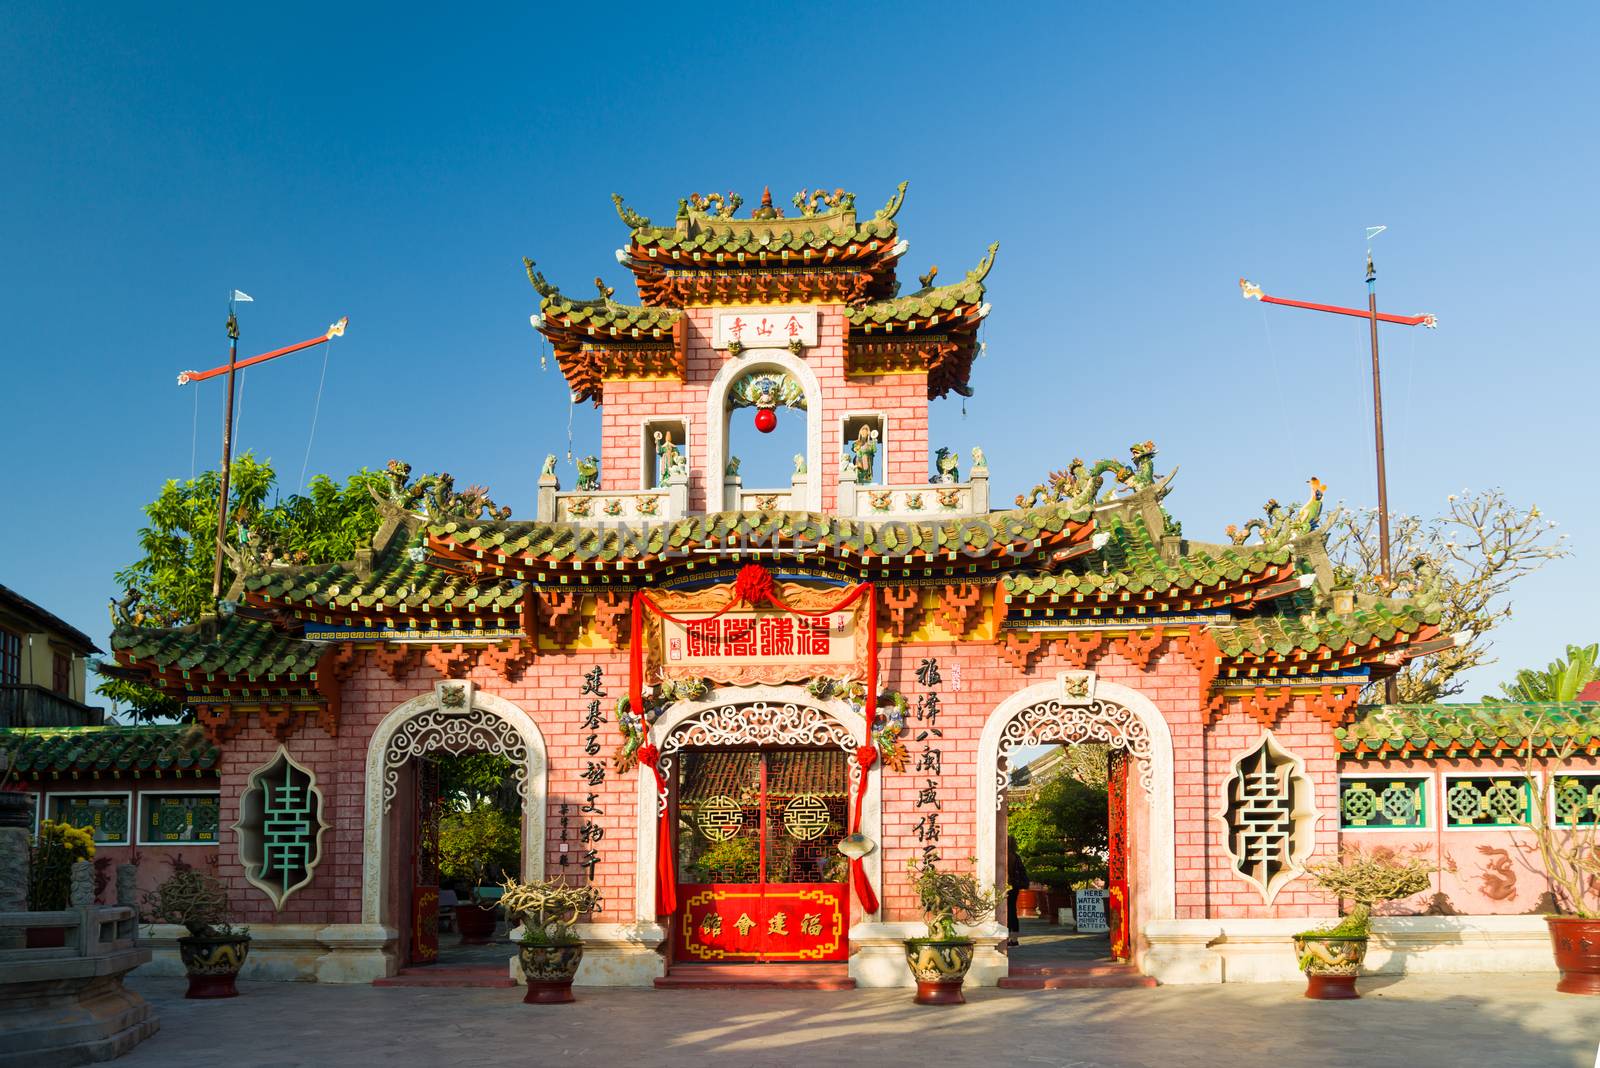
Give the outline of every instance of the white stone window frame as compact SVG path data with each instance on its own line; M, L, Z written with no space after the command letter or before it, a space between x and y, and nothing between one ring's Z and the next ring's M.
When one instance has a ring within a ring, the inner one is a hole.
M1272 731L1266 730L1239 750L1228 764L1228 770L1221 782L1221 795L1212 819L1219 825L1222 836L1222 851L1228 860L1228 870L1236 879L1253 887L1261 894L1265 905L1270 907L1283 889L1306 874L1306 865L1314 854L1317 844L1316 826L1322 815L1317 808L1314 782L1306 772L1303 758L1280 743ZM1233 828L1228 818L1231 805L1230 784L1241 775L1241 764L1258 754L1264 746L1286 758L1290 766L1289 780L1303 783L1303 794L1289 811L1291 843L1287 864L1284 869L1271 875L1264 883L1241 870L1233 846Z
M222 828L220 821L220 789L189 788L191 789L158 789L142 790L138 791L136 843L140 847L182 848L190 847L213 848L221 844ZM209 842L198 841L178 842L150 841L144 838L144 829L146 824L144 804L147 797L164 797L178 795L210 795L218 798L219 819L216 840Z
M1438 793L1440 829L1447 835L1465 832L1510 831L1520 828L1523 824L1482 823L1467 825L1452 825L1449 818L1448 801L1451 782L1466 779L1504 778L1518 784L1527 784L1527 777L1521 767L1504 773L1492 770L1452 772L1440 772ZM1533 776L1532 793L1525 809L1525 814L1531 817L1533 807L1542 796L1547 804L1553 805L1553 795L1547 773L1539 772Z
M248 774L244 789L240 791L239 818L229 828L234 834L239 860L243 866L246 880L273 900L275 910L281 912L288 899L313 881L316 869L324 858L323 838L330 825L327 814L327 804L315 772L295 759L281 743L271 756ZM267 787L258 781L270 769L279 764L280 760L307 776L307 792L316 802L316 820L312 856L306 867L305 878L292 885L279 887L260 878L260 871L265 866L262 842L251 843L251 854L263 856L259 861L246 853L246 841L242 833L248 818L245 804L247 796L253 791L265 792Z
M682 440L677 443L687 462L692 455L690 450L693 427L692 419L687 413L672 415L658 414L642 417L638 423L641 446L639 474L639 489L648 490L660 488L665 493L665 487L656 485L654 466L655 447L653 432L659 429L665 429L670 425L681 431Z
M847 432L848 425L855 420L875 420L880 436L875 461L878 477L869 485L886 486L891 484L888 476L890 459L893 449L891 434L891 421L888 413L880 410L854 410L845 412L837 419L837 437L842 455L849 455L852 439ZM836 469L842 471L842 464Z
M1435 774L1426 772L1409 772L1366 774L1341 772L1338 780L1340 785L1336 817L1340 834L1362 834L1381 833L1398 834L1431 831L1436 829L1442 804L1442 794ZM1343 784L1347 781L1361 781L1371 783L1380 780L1384 782L1409 781L1421 781L1425 783L1423 822L1419 825L1410 827L1345 827L1343 815Z
M1590 789L1600 784L1600 766L1578 770L1562 770L1548 769L1540 774L1545 807L1546 818L1550 826L1561 829L1580 831L1600 826L1600 814L1596 814L1591 820L1572 824L1559 822L1557 810L1557 786L1562 779L1592 780Z
M56 819L51 807L50 799L61 797L123 797L129 813L130 826L127 840L120 842L95 842L96 849L105 848L126 848L135 846L138 829L135 825L138 815L134 805L134 791L98 790L52 791L43 792L37 806L36 827L42 824L43 819Z

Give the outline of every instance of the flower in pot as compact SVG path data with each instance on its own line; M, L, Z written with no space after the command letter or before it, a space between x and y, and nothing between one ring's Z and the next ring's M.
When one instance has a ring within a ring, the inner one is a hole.
M1307 974L1307 997L1317 999L1348 999L1360 997L1354 986L1366 954L1372 908L1380 902L1402 899L1427 890L1437 866L1418 856L1404 857L1390 849L1377 849L1367 852L1348 846L1337 860L1308 866L1306 870L1323 890L1354 903L1352 910L1336 925L1295 935L1294 943L1301 970Z
M527 984L524 1003L549 1004L572 1002L571 986L583 956L583 944L575 925L582 914L593 911L599 904L599 890L591 885L573 886L557 878L541 882L525 883L510 879L503 883L501 900L511 921L521 920L523 932L519 945L519 959Z
M521 841L520 828L511 816L497 808L482 806L467 812L448 816L439 821L439 869L442 878L461 887L455 913L462 944L487 944L493 937L497 921L494 901L485 899L481 890L490 884L491 873L515 870L520 856Z
M248 954L251 939L247 927L233 925L227 920L230 914L226 890L217 878L190 868L175 871L144 899L144 912L147 922L181 925L188 930L187 936L179 938L179 950L189 981L186 998L224 998L237 996L235 980Z
M67 910L71 904L71 872L74 864L94 858L95 847L91 831L64 822L46 819L41 823L39 832L31 843L28 894L29 911L56 912ZM62 947L66 944L67 927L63 926L28 927L25 937L28 948Z
M973 959L974 945L972 939L959 936L956 930L957 920L970 923L995 909L995 892L982 890L973 874L941 871L933 858L910 861L912 885L927 919L928 937L905 940L907 962L917 984L916 1004L963 1004L962 984Z

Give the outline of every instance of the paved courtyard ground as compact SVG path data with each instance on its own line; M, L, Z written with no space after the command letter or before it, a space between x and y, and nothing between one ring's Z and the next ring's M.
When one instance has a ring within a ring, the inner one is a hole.
M288 1068L292 1066L578 1066L634 1068L687 1065L968 1068L1010 1065L1086 1068L1177 1068L1193 1065L1258 1066L1381 1066L1592 1066L1600 1039L1600 1000L1556 994L1548 974L1366 978L1363 1000L1343 1003L1308 1002L1293 985L1242 985L1094 991L971 991L967 1006L945 1009L915 1007L907 990L864 990L840 992L579 989L574 1005L541 1007L521 1004L521 989L394 989L240 982L240 998L215 1002L185 1001L182 979L134 979L128 984L153 1002L161 1017L161 1032L116 1063L120 1068Z

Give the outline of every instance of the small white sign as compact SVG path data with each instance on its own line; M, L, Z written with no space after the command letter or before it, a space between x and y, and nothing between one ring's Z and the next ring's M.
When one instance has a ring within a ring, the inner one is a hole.
M1077 931L1082 932L1109 932L1108 911L1107 907L1109 894L1107 890L1087 889L1077 891L1075 916Z
M736 340L744 349L789 347L794 340L808 348L818 345L818 314L816 308L775 309L765 308L748 308L717 312L714 322L714 348L727 349Z

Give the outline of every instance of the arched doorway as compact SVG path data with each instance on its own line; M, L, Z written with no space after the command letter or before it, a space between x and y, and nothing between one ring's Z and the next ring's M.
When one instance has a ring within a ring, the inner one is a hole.
M822 511L822 488L825 478L836 478L835 469L824 465L823 432L824 419L822 390L814 370L800 357L780 349L761 349L758 354L726 361L713 378L707 399L705 489L708 511L721 510L722 478L729 461L729 423L731 414L739 404L733 393L747 380L766 376L790 383L800 392L791 405L806 419L805 454L807 468L803 498L794 502L794 509Z
M660 768L674 796L659 798L653 775L639 775L636 905L640 918L654 916L658 848L676 848L676 843L658 842L656 818L663 803L677 807L676 793L692 753L754 753L832 752L844 770L849 805L863 791L861 833L876 844L881 835L880 774L860 767L854 753L865 733L862 715L844 700L815 698L799 686L719 687L703 701L675 703L651 727L650 738L660 751ZM854 912L860 920L877 916L859 914L860 904L842 888L844 913L840 918L841 942L832 952L837 956L849 951L845 935ZM881 887L881 849L874 849L863 862L872 885ZM678 913L672 918L674 943L682 937L681 927L689 906L681 899ZM766 773L754 760L746 769Z
M415 895L411 870L415 823L409 808L415 803L417 759L439 754L493 753L508 758L521 800L521 877L526 880L543 878L547 757L542 735L530 717L512 702L480 690L470 681L445 680L394 709L380 722L369 742L365 770L365 809L363 841L362 922L369 925L383 924L405 932L390 958L391 966L410 944L416 925L429 913L428 902Z
M1167 723L1151 700L1126 686L1097 680L1091 672L1069 672L1021 691L1001 703L986 721L979 745L977 872L988 887L1004 880L1001 817L1010 770L1010 753L1027 746L1100 742L1126 754L1128 770L1125 782L1127 873L1135 960L1139 950L1138 932L1149 921L1175 918L1175 859L1172 739Z

